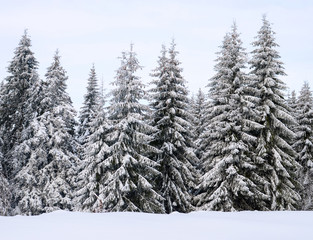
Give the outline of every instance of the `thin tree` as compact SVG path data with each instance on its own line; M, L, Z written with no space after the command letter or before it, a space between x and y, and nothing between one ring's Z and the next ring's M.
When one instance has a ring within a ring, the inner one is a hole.
M295 129L296 133L296 140L293 146L298 153L297 160L301 167L299 171L300 182L302 186L302 190L300 191L302 199L301 209L306 210L313 210L313 97L308 82L305 82L300 92L296 105L297 118L298 124Z
M290 113L294 119L295 118L297 121L297 98L295 90L293 90L289 96L289 94L288 92L287 99L287 105L289 108ZM297 132L296 131L297 124L294 124L290 126L290 127L293 132Z
M99 91L98 82L94 65L93 65L90 71L87 88L87 92L84 96L84 101L80 111L79 120L78 137L80 144L84 145L86 142L90 133L90 126L91 122L97 113L97 109L99 104Z
M199 159L200 159L203 153L200 148L200 144L201 140L200 139L200 135L204 132L205 126L205 111L207 103L205 94L203 92L200 87L195 98L192 102L191 107L191 112L193 115L194 120L193 123L193 138L195 145L196 149L195 151L198 158Z

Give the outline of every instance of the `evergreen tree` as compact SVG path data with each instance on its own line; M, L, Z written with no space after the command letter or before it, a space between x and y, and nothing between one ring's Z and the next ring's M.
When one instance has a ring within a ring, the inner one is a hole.
M79 123L78 136L79 142L83 145L85 144L90 133L90 126L91 122L95 116L96 114L97 108L99 104L99 93L98 82L94 65L93 65L90 71L90 73L88 81L87 92L84 98L83 106L82 106L79 117Z
M42 213L43 205L42 207L41 193L38 189L38 182L41 177L37 166L42 166L44 161L43 153L40 144L44 143L44 136L42 127L38 122L38 118L46 110L42 103L44 96L43 92L46 86L45 82L39 80L33 87L33 93L30 99L30 101L34 107L33 118L27 126L22 131L21 135L22 137L20 143L14 147L13 157L17 158L25 164L13 178L11 183L14 197L12 202L13 214L38 214ZM34 155L37 157L34 159Z
M297 109L296 111L297 105L297 101L296 92L293 90L291 93L291 95L287 95L287 105L289 109L287 109L291 112L290 113L293 118L297 119ZM297 125L295 124L293 125L291 125L290 128L294 133L296 130Z
M152 82L155 86L151 91L152 92L153 126L158 130L154 135L153 145L161 151L157 156L157 160L160 165L160 169L162 176L158 181L159 191L165 200L164 204L166 212L170 213L174 211L188 212L194 209L191 203L191 192L194 186L197 176L194 167L198 160L193 151L192 136L190 130L192 129L191 124L192 117L188 110L189 101L187 95L187 90L185 86L185 81L181 75L182 69L179 67L180 63L177 59L178 52L175 49L176 45L173 41L169 50L169 57L166 56L167 52L164 45L159 58L157 67L152 75L156 79Z
M105 210L103 205L106 192L103 192L104 184L106 180L107 167L107 159L110 153L109 141L108 140L108 135L112 130L110 123L107 118L104 109L105 99L103 95L103 89L100 95L100 101L98 98L98 104L94 113L94 116L91 120L89 127L89 135L87 136L83 154L85 156L81 163L80 170L77 180L77 190L74 203L76 209L84 211L101 212Z
M3 156L0 147L0 216L3 215L9 215L11 210L11 199L12 195L9 187L9 183L4 175L3 168L2 169L3 160ZM0 146L2 147L3 142L2 141L0 138Z
M150 134L155 130L144 121L148 116L148 108L140 102L146 94L143 85L140 81L139 77L135 75L136 71L140 68L136 55L131 46L130 52L123 52L121 60L121 65L117 72L113 85L117 87L111 92L113 96L109 110L109 114L112 125L112 130L109 134L108 139L110 146L108 157L105 160L105 176L98 176L99 184L99 196L103 201L103 206L106 211L137 211L161 213L164 212L162 203L162 198L154 189L153 180L159 173L156 169L157 164L147 156L158 150L149 145L151 138Z
M193 115L194 119L193 123L194 127L193 132L194 140L196 147L196 154L199 159L200 159L203 153L201 150L199 145L201 141L199 136L203 133L205 126L205 115L206 101L205 94L201 91L203 90L199 89L195 99L192 103L191 106L191 112Z
M25 147L29 152L29 157L27 163L19 172L14 179L15 185L16 213L27 214L39 214L45 212L49 212L60 209L72 209L71 202L73 191L73 185L75 174L75 168L79 161L76 155L76 144L73 133L74 133L75 113L70 98L66 92L66 72L60 64L60 58L57 51L52 64L48 69L46 76L47 81L42 84L38 91L43 95L38 103L38 116L32 120L29 126L25 131L24 135L29 136L24 142Z
M13 58L9 65L8 70L9 76L5 78L5 81L1 88L0 107L0 125L3 144L4 163L3 168L5 174L10 180L26 163L22 161L25 157L19 155L25 154L22 152L18 152L15 150L15 146L21 143L22 131L26 128L33 117L33 112L31 107L34 106L30 99L34 91L33 86L40 80L37 73L38 63L31 49L31 42L26 30L20 41L18 46L15 50Z
M295 160L296 153L290 145L295 135L290 129L293 124L297 124L291 115L285 100L283 91L286 89L285 83L279 78L285 75L284 69L278 52L275 48L279 45L275 42L274 33L266 17L263 17L263 24L258 33L257 40L252 44L255 48L252 52L253 57L250 62L253 84L258 91L257 95L260 99L259 108L261 118L259 122L263 127L258 136L258 144L256 149L258 170L264 181L261 187L265 193L270 199L267 204L268 208L272 210L293 210L298 208L298 204L300 197L296 190L295 172L298 166Z
M217 62L215 69L217 73L210 81L209 86L210 87L209 94L211 101L206 117L207 121L206 131L201 136L204 153L201 160L204 173L200 179L199 194L194 198L200 210L230 211L251 210L263 210L265 207L261 200L266 199L266 197L259 189L257 184L260 177L254 173L256 167L253 160L252 152L254 148L253 143L256 143L256 137L251 134L262 126L253 121L253 116L258 113L252 109L257 100L249 95L249 79L243 71L246 63L246 55L235 24L234 24L230 33L225 36Z
M9 184L2 171L2 167L0 164L0 216L5 216L10 214L11 206L10 207L11 201L11 192L9 188Z
M287 96L287 103L288 105L291 109L291 113L294 113L296 110L297 103L297 99L295 90L293 90L290 95Z
M296 104L297 115L298 125L295 129L297 135L294 147L298 154L297 161L302 166L299 172L300 181L303 187L301 193L302 199L302 203L301 205L303 210L313 210L313 97L308 83L305 82L300 92L298 100Z

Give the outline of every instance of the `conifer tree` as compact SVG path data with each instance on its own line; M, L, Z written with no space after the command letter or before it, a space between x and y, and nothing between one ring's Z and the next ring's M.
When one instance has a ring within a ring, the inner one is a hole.
M196 147L196 151L195 151L198 158L199 159L200 159L203 153L201 150L199 145L201 141L199 136L203 133L205 126L205 115L206 101L205 94L201 91L203 90L199 89L197 94L191 105L191 112L193 115L194 120L193 123L193 128L194 126L193 132L194 142Z
M73 135L75 126L73 126L75 113L69 96L66 91L66 72L60 64L60 57L57 52L54 57L54 61L48 69L46 76L47 81L43 82L39 92L43 95L38 103L38 116L32 120L29 126L25 131L24 135L29 136L24 142L25 148L29 149L29 157L27 163L19 172L14 179L15 185L15 197L17 205L15 212L23 214L32 215L48 212L60 209L72 209L72 192L75 173L75 168L79 161L76 155L76 143Z
M297 109L296 111L297 105L297 99L296 92L293 90L290 95L287 95L287 105L289 109L287 110L289 110L292 117L297 120ZM290 126L290 128L294 133L296 130L297 125L295 124L294 124ZM294 141L293 142L294 144Z
M163 213L162 197L155 191L152 180L160 174L156 169L157 163L150 159L148 156L157 150L150 145L151 135L155 128L148 125L144 120L148 118L148 107L139 102L146 96L144 87L136 73L141 68L132 46L130 52L122 52L121 65L117 72L113 85L116 87L112 92L112 99L109 111L110 120L112 124L112 131L109 133L108 140L110 144L109 154L105 161L105 176L99 176L99 180L103 181L99 187L99 195L103 201L103 206L106 211L137 211Z
M230 33L226 34L219 55L215 69L217 73L210 81L209 86L210 87L209 94L211 102L207 111L207 122L206 131L201 135L204 152L201 160L204 173L200 179L199 193L195 198L198 207L202 210L234 211L247 210L261 210L265 208L264 204L260 204L258 200L267 198L258 188L257 183L258 176L254 173L256 167L251 153L253 150L253 143L256 143L256 137L251 133L262 126L253 121L252 116L257 113L252 110L256 100L250 96L248 91L249 77L243 72L246 62L246 55L235 24L234 24Z
M6 176L10 179L26 164L22 161L25 157L18 155L24 155L24 152L18 152L15 150L15 146L21 143L22 133L23 129L28 126L29 122L33 117L33 112L31 108L33 105L30 99L33 93L33 86L40 80L37 73L38 63L31 49L31 41L25 29L24 34L21 39L18 46L15 50L13 58L9 65L8 70L9 76L5 78L5 81L1 88L0 107L0 116L1 114L0 122L1 134L3 142L3 148L4 159L3 170Z
M189 107L189 100L187 96L187 90L185 85L185 81L181 75L182 71L180 67L180 63L177 59L176 45L173 41L168 52L169 56L167 58L167 51L164 45L162 48L161 55L159 58L157 67L152 75L156 79L152 82L155 86L152 90L152 102L153 116L152 114L153 126L158 130L154 135L153 145L161 152L157 156L157 160L160 165L160 169L162 176L158 182L159 191L165 200L164 204L166 212L170 213L174 211L188 212L194 209L191 203L191 192L194 187L197 175L194 167L198 160L195 154L192 142L191 128L191 115L188 111Z
M287 103L288 105L291 109L291 113L295 112L296 110L297 102L297 98L295 90L294 89L288 97L287 95Z
M204 117L205 99L205 95L202 91L200 87L195 98L195 100L193 106L193 112L195 119L195 134L193 134L198 136L203 130Z
M5 216L10 214L11 206L10 207L11 201L11 192L9 188L9 184L3 173L2 168L2 166L0 166L0 216Z
M75 209L84 211L101 212L105 210L103 205L106 192L103 191L107 175L107 158L109 157L110 151L108 135L112 130L110 123L107 118L104 110L105 98L102 91L100 97L97 101L98 103L94 112L94 116L91 120L89 128L89 135L86 139L86 143L84 145L83 153L84 157L81 162L80 171L77 180L77 191L75 195Z
M90 133L90 124L94 117L95 117L96 113L99 103L99 93L98 82L94 65L93 65L90 71L90 73L88 81L87 92L84 97L84 100L83 105L80 112L79 118L79 122L78 137L80 144L84 145L85 144Z
M8 180L6 178L4 174L2 166L3 162L3 156L0 147L0 216L3 215L9 215L11 212L11 200L12 196L11 191ZM3 143L1 139L0 140L0 144L1 148Z
M302 186L301 194L302 200L301 208L304 210L313 210L313 97L308 83L305 82L300 92L300 94L296 104L297 118L298 124L295 129L296 131L296 139L294 147L298 154L297 159L298 163L300 163L301 167L299 171L300 182Z
M296 153L290 145L295 135L290 129L293 124L297 124L288 109L284 96L285 84L280 78L285 75L284 69L278 52L275 48L279 46L275 41L274 33L266 17L263 17L263 24L258 33L256 40L253 44L255 48L252 52L252 58L250 62L253 84L258 91L257 95L260 99L258 108L261 118L259 122L264 127L258 134L258 144L256 149L258 170L263 179L263 183L261 187L270 200L267 203L268 208L272 210L293 210L298 208L298 204L300 197L296 190L295 172L298 166L295 160Z
M39 166L43 166L46 157L42 149L42 145L44 141L45 134L43 134L43 128L38 119L45 111L45 107L42 103L45 94L43 94L46 87L46 83L40 80L33 87L33 93L30 99L30 101L34 107L34 117L27 126L21 131L22 138L19 144L14 147L14 155L12 155L26 163L14 177L11 182L14 197L12 202L13 214L20 214L33 215L43 213L43 206L40 189L38 184L40 177Z

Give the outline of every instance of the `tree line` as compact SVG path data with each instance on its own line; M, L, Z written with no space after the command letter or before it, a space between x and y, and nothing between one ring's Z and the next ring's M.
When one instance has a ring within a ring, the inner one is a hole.
M31 49L31 40L25 30L8 68L8 75L0 85L0 215L35 215L56 210L103 212L126 211L156 213L187 212L198 210L231 211L254 210L312 210L313 126L313 98L308 82L304 83L298 98L294 92L286 94L287 87L281 79L285 74L275 40L275 34L268 20L263 16L261 28L252 44L254 48L249 57L244 49L235 22L224 38L217 56L214 75L209 81L206 94L201 89L196 96L189 97L174 40L168 48L163 45L156 66L151 75L151 87L148 91L137 74L141 67L132 44L129 51L122 52L113 83L114 88L108 97L99 83L94 65L90 71L84 101L77 118L66 85L68 77L60 61L60 54L56 52L43 80L37 73L38 63Z

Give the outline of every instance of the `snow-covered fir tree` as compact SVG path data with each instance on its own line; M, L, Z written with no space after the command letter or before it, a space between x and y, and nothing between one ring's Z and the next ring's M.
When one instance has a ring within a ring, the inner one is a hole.
M263 125L263 129L258 133L258 144L256 150L257 157L255 162L259 165L257 169L264 181L261 187L270 200L267 203L268 208L272 210L293 210L298 208L300 197L296 190L296 172L298 165L295 159L296 153L290 145L295 135L290 128L296 123L289 110L284 97L284 93L286 86L281 77L285 75L283 64L280 60L280 56L276 48L278 45L275 41L274 33L268 20L264 16L262 26L258 33L256 40L253 44L255 48L252 52L252 58L249 62L251 66L251 76L253 81L253 85L258 91L257 95L260 99L258 110L260 111L261 120L258 122Z
M43 82L38 91L42 95L38 103L38 116L31 121L29 127L24 131L24 135L29 136L24 142L24 149L29 150L29 157L27 163L14 178L15 196L15 200L17 204L15 212L22 214L37 214L54 211L60 209L72 210L72 205L73 185L76 172L75 169L79 161L76 155L76 149L77 145L74 136L75 111L72 106L71 100L66 91L66 72L60 64L60 57L57 52L54 57L54 61L46 73L46 82Z
M287 97L287 104L289 108L290 113L293 118L297 119L297 110L296 112L297 104L297 98L295 90L293 90L290 95L288 92ZM294 133L296 130L297 124L294 124L290 126L290 128Z
M301 194L302 200L301 208L304 210L313 210L313 97L308 82L305 82L300 92L296 105L297 118L298 124L295 129L296 133L296 140L294 144L294 148L298 154L297 159L298 163L300 163L301 167L299 171L300 182L302 186Z
M215 67L216 75L210 80L209 87L209 96L211 100L206 116L207 120L206 131L199 137L203 139L201 147L204 151L201 161L204 174L202 175L198 189L199 194L195 197L195 201L199 209L204 210L227 211L254 210L262 210L267 208L257 200L267 198L259 189L257 183L258 176L254 172L256 168L253 159L253 143L256 143L256 137L251 133L262 126L253 121L253 117L256 113L253 109L257 99L250 96L248 88L249 80L248 76L244 72L246 61L246 56L235 22L232 27L232 31L225 36Z
M21 143L22 131L29 123L33 116L31 109L32 104L29 100L33 93L33 86L40 80L37 73L38 63L31 49L31 41L25 29L25 32L21 39L17 48L15 49L14 56L8 67L9 76L5 78L4 84L1 86L0 99L0 123L1 135L3 142L3 148L4 159L3 170L6 176L10 179L26 164L22 161L24 157L19 157L19 155L23 155L23 152L18 152L15 150L15 146Z
M112 92L112 97L111 104L109 108L109 114L112 125L112 131L108 134L109 150L106 158L100 155L106 155L106 153L99 155L99 162L106 161L100 164L95 164L97 168L95 172L103 166L107 167L97 176L91 176L99 181L99 197L102 201L103 207L105 211L138 211L158 213L163 213L164 210L162 202L163 198L155 191L153 184L153 179L160 174L156 169L157 163L147 157L158 150L149 145L152 138L151 134L155 129L145 122L148 117L148 107L140 102L146 94L144 90L144 87L136 73L140 66L132 45L130 52L122 52L121 65L117 72L114 83L115 88ZM104 146L103 151L108 151Z
M205 95L201 89L199 89L194 101L193 108L193 114L195 118L195 131L194 135L198 135L203 131L204 117L204 111L206 102L206 98Z
M193 120L194 118L193 125L193 139L195 144L197 157L200 159L203 153L201 150L199 145L201 141L200 142L200 137L201 133L203 133L205 126L205 111L207 103L206 101L206 97L202 90L200 88L195 98L192 101L190 105L191 105L191 109L190 111L193 115Z
M37 117L41 115L44 111L44 107L41 103L44 98L43 92L46 84L41 80L32 86L32 95L29 101L32 105L26 105L27 108L32 107L33 116L28 125L24 127L21 133L21 140L14 148L13 157L16 158L25 163L19 172L12 178L11 183L12 190L14 197L12 203L13 210L12 214L37 214L41 213L42 206L40 192L37 187L38 181L38 169L34 165L33 155L36 151L37 156L42 153L38 146L42 142L40 125L37 122ZM27 201L25 208L19 206L23 205L21 196L26 196ZM42 157L35 160L35 164L42 165Z
M11 198L12 196L11 191L9 187L9 184L5 176L4 176L2 167L0 164L0 216L7 215L9 215L11 210Z
M94 117L95 117L96 113L99 103L99 94L98 82L94 65L93 65L90 71L90 74L88 79L87 92L84 96L84 100L83 105L80 112L79 118L78 137L80 144L84 145L85 144L90 133L90 124Z
M152 82L155 87L151 90L152 100L151 106L153 111L152 119L153 125L158 131L154 134L153 145L160 151L155 160L160 164L160 170L162 175L158 180L158 188L160 193L164 199L165 212L170 213L174 211L184 212L188 212L194 209L191 203L192 198L191 193L195 183L197 175L194 167L198 160L194 152L191 130L191 122L192 116L188 111L189 105L188 93L177 56L176 45L173 41L168 52L168 57L166 47L162 45L161 55L158 61L158 66L151 75L156 79Z
M105 109L104 111L105 98L103 94L103 86L102 90L97 101L98 102L89 126L89 133L83 148L83 154L84 158L82 159L76 185L77 185L77 190L74 201L75 209L78 210L96 212L100 212L104 211L104 198L106 195L103 190L107 175L107 163L106 159L108 158L110 151L108 135L112 129L110 123L107 119Z
M1 149L1 148L3 144L2 140L0 138L0 216L3 215L9 215L11 212L11 199L12 197L11 190L9 187L9 183L4 174L2 166L3 162L3 155Z
M297 103L297 98L295 90L293 90L290 95L289 92L287 98L287 103L290 108L291 108L292 112L295 112Z

